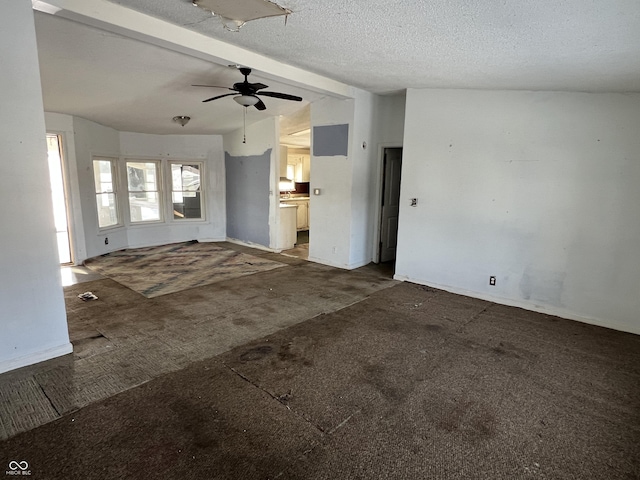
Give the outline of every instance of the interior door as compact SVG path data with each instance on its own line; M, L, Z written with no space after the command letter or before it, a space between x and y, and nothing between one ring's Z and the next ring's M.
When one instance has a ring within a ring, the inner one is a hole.
M386 148L384 152L384 163L383 186L381 216L380 247L379 262L386 262L396 259L396 253L398 226L398 221L400 194L400 182L402 158L402 148Z

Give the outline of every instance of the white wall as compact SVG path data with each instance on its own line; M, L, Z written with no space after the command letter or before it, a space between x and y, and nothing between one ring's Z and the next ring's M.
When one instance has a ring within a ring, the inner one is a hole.
M0 260L0 372L6 371L72 352L69 340L61 279L59 270L45 137L45 128L33 15L30 0L15 0L3 4L0 20L0 55L3 72L0 76L0 121L2 125L0 132L0 221L2 225Z
M309 260L349 269L365 265L372 261L376 202L375 204L378 135L376 119L379 97L354 88L354 98L346 100L326 98L311 104L311 124L312 132L311 189L320 188L322 193L318 196L312 194L310 201L310 227ZM350 127L347 156L315 156L313 145L313 127L346 124Z
M399 95L381 96L377 96L377 112L376 116L377 128L377 140L380 145L400 147L403 144L406 96L404 93Z
M384 158L384 148L389 147L402 147L404 134L405 103L407 97L403 94L376 97L375 119L376 125L376 143L372 147L376 153L373 186L374 190L373 207L373 237L372 252L373 260L377 262L379 258L382 193Z
M100 231L98 226L98 222L93 171L93 156L101 156L118 159L120 154L120 148L119 131L79 117L73 117L76 162L78 175L78 188L80 195L82 218L85 237L86 258L78 257L74 260L79 263L88 258L129 247L127 229L123 226ZM120 218L124 215L124 206L121 191L119 201L121 207ZM109 244L105 246L105 240L108 236Z
M204 203L205 221L174 221L170 219L160 224L138 225L129 225L127 229L128 243L130 247L164 244L191 240L210 241L221 241L226 239L225 214L225 178L222 136L212 135L155 135L125 132L120 132L120 153L123 158L149 158L162 160L163 173L166 171L164 160L204 161L204 176L206 183L202 185L202 198Z
M373 231L375 206L377 151L376 119L378 114L378 96L357 89L356 93L354 115L353 130L350 135L351 147L352 179L351 212L351 240L349 256L349 265L354 266L366 265L372 261L373 251L373 243L372 239Z
M121 132L79 117L53 113L45 113L47 131L63 134L66 173L75 261L80 264L87 258L122 249L192 240L207 241L220 241L226 239L225 208L224 157L221 136L187 135L152 135L128 132ZM94 156L103 156L118 160L120 178L124 180L123 158L146 158L157 159L163 162L170 160L204 161L205 183L203 195L206 219L202 221L175 222L168 219L162 223L143 225L129 225L126 213L126 192L119 192L121 226L100 231L98 228L92 162ZM110 243L105 244L106 237Z
M355 105L354 99L340 100L327 97L311 104L311 158L310 189L320 188L321 195L310 195L309 260L342 268L350 268L351 232L352 165L349 156L353 145L349 141L348 156L315 156L313 146L313 129L317 126L349 124L349 139L353 136L353 124Z
M407 95L398 251L395 277L506 303L640 334L640 254L640 224L638 210L640 196L640 95L498 91L430 90L409 90ZM489 275L497 276L497 286L489 287ZM418 198L418 207L409 207L411 197Z

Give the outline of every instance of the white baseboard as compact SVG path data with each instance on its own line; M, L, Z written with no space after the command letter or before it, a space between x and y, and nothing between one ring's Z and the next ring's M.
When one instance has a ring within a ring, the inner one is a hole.
M264 246L264 245L253 243L254 242L243 241L236 239L227 237L226 240L228 242L253 248L265 251L279 253L279 250L276 250L272 248Z
M198 242L201 243L208 243L223 242L227 240L226 237L217 237L215 238L204 238L198 239Z
M364 266L370 263L370 261L359 262L352 264L341 264L336 262L332 262L328 260L318 258L309 256L308 261L338 268L342 269L351 270Z
M62 345L13 359L5 360L0 363L0 374L13 370L34 364L68 354L73 352L73 347L70 342Z
M414 279L404 275L394 275L394 279L402 281L406 281L435 288L453 293L480 299L499 304L521 308L527 310L572 320L634 334L640 334L640 326L617 323L577 314L567 310L551 306L540 305L522 300L512 299L500 297L463 289Z

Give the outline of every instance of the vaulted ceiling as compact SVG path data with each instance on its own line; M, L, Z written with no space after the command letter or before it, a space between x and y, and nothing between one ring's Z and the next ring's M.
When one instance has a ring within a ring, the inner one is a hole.
M34 0L35 9L47 12L35 14L46 110L78 115L123 130L156 133L220 133L242 125L242 108L229 97L203 105L200 100L226 91L191 87L194 82L228 86L242 79L238 72L226 64L239 63L255 68L252 80L270 85L269 89L303 96L304 104L266 98L267 111L248 110L249 123L269 115L292 115L303 106L325 95L348 96L349 85L380 94L400 92L408 88L451 88L557 90L599 92L640 92L640 2L633 0L549 0L506 2L502 0L282 0L277 3L293 11L285 23L283 16L250 21L237 33L226 31L216 17L184 0ZM193 121L184 128L169 121L175 115L190 115Z

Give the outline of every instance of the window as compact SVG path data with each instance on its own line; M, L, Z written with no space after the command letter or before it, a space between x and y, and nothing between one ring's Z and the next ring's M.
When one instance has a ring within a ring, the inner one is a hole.
M177 163L170 163L171 170L173 215L173 219L203 219L203 214L201 188L201 181L202 164L198 163Z
M99 228L104 228L114 226L119 224L117 205L115 174L114 171L115 161L112 159L101 158L93 160L94 177Z
M159 221L162 219L161 214L159 184L159 164L155 161L127 161L126 164L130 219L131 223Z
M296 175L295 171L296 169L296 165L294 164L289 163L288 165L287 163L287 173L286 178L293 181L296 180Z

